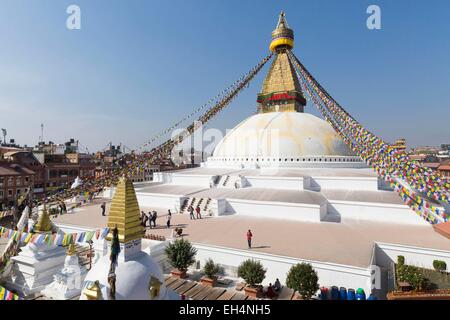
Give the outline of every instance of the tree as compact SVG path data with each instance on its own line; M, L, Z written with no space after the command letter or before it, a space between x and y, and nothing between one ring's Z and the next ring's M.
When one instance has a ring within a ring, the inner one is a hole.
M420 268L414 266L406 265L400 265L398 266L397 267L397 271L398 281L406 282L410 284L413 288L414 290L419 291L424 290L427 284L427 279L424 277L423 272Z
M291 267L288 273L286 283L287 287L291 288L299 293L303 299L310 299L316 292L319 288L318 281L318 277L316 272L310 264L306 263L302 263Z
M251 287L254 287L262 282L265 278L266 271L260 262L252 259L248 259L240 264L238 268L238 276L244 279L247 284Z
M205 264L203 268L203 271L208 278L213 279L216 275L222 271L222 268L211 259L208 259Z
M173 243L169 243L165 250L167 256L172 267L173 267L181 271L187 271L188 267L195 262L195 256L197 251L191 244L188 240L182 239L176 239Z
M438 260L434 260L433 262L433 266L435 270L442 273L446 271L447 267L447 266L445 261Z

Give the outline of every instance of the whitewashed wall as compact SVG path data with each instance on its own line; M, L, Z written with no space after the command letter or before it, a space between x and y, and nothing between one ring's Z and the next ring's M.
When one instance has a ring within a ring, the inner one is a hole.
M383 222L389 221L391 223L407 224L428 226L428 223L405 205L397 205L362 202L347 201L329 200L327 205L329 214L339 215L341 219L341 222L359 220Z
M367 294L371 292L371 273L370 268L362 268L337 264L313 261L253 252L248 250L241 250L193 243L197 250L196 260L200 260L200 268L202 268L206 259L210 258L217 263L225 266L229 266L236 270L239 264L247 259L255 259L260 261L267 270L266 278L263 284L273 283L277 277L284 285L287 274L292 265L303 262L310 263L318 273L320 286L342 286L348 288L363 288Z
M330 177L316 176L312 176L311 184L316 185L320 187L320 189L341 189L350 190L373 191L378 191L378 181L376 177L369 177L365 178L357 177Z
M186 175L174 173L171 178L171 182L177 185L192 185L210 188L211 176L207 175Z
M155 207L161 207L170 209L178 212L179 209L182 203L181 203L184 198L182 195L162 194L156 194L140 192L135 193L140 207L146 207L150 208Z
M438 260L445 261L447 265L447 271L450 271L450 251L440 250L434 249L400 245L396 244L380 243L376 242L375 262L377 265L386 266L391 262L397 262L397 257L400 255L404 256L406 264L429 269L433 269L433 261Z
M251 187L264 188L285 189L299 190L303 190L303 186L304 182L302 177L270 177L264 176L266 177L256 176L245 176L245 178Z
M260 218L269 218L291 220L314 222L320 222L323 212L320 205L295 203L261 201L237 199L227 199L227 206L226 213L257 217ZM324 202L323 206L325 206Z

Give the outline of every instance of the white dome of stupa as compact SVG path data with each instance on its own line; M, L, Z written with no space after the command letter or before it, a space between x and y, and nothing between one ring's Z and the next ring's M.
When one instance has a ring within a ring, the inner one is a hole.
M334 130L327 122L311 114L296 112L271 112L267 113L258 113L244 120L228 133L218 144L213 153L213 157L232 158L247 158L251 157L268 158L284 157L293 158L309 156L352 156L351 152Z

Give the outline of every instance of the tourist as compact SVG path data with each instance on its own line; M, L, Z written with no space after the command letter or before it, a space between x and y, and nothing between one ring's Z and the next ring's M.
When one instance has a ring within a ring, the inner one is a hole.
M153 223L153 227L156 228L156 226L157 212L155 211L153 211L152 220L151 220Z
M194 214L194 210L192 206L189 206L188 210L190 214L190 218L191 220L195 220Z
M281 290L281 284L278 278L276 278L276 280L273 286L274 291L277 293Z
M171 218L172 214L169 208L167 216L167 228L170 228Z
M102 212L102 216L105 216L106 204L104 201L101 206Z
M148 220L149 226L149 228L152 229L152 223L151 225L152 217L152 213L150 210L147 215L146 213L145 220L146 218L145 222L145 226Z
M250 229L249 229L246 236L247 236L248 246L249 250L250 248L251 250L252 240L253 235Z
M275 288L273 288L271 283L269 283L269 286L268 286L266 294L268 298L272 299L273 298L276 296L274 289Z
M200 208L198 205L196 208L196 215L197 219L201 219L202 217L201 218Z
M140 216L141 223L145 228L145 221L146 215L144 211L141 211Z

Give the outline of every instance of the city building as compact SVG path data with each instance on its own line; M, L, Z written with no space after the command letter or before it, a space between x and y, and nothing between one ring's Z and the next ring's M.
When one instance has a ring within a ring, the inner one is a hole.
M20 195L25 194L34 187L34 178L35 172L15 163L4 162L0 162L0 204L3 206L12 206Z

